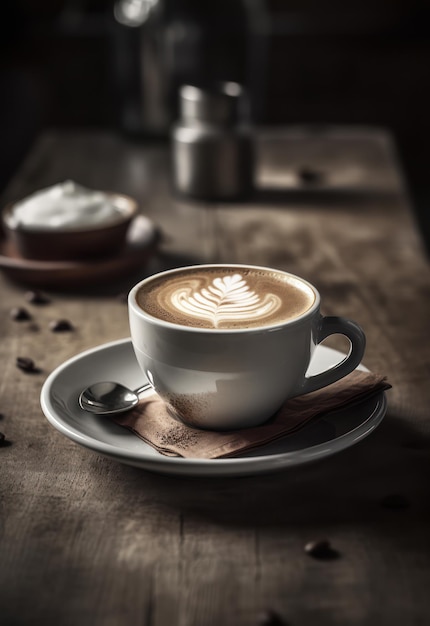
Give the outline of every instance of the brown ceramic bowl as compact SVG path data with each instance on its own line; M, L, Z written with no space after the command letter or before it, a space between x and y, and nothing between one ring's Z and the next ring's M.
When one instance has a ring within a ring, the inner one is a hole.
M9 205L4 208L2 215L3 226L6 234L22 257L30 259L54 261L92 259L112 256L118 253L125 244L127 232L131 223L138 211L138 206L135 200L128 196L114 193L106 192L107 196L119 210L119 216L105 224L85 226L73 229L49 229L25 227L13 223L14 204Z

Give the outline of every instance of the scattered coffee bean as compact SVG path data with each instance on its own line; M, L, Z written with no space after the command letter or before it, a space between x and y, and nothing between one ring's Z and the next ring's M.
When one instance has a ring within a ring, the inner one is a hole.
M385 508L400 510L404 509L409 508L410 504L409 500L401 494L389 494L381 499L380 504Z
M320 183L322 179L322 173L310 168L304 167L298 171L298 176L301 182L305 184L313 184Z
M0 413L0 422L3 418L4 420L4 414L2 413Z
M17 367L22 370L28 373L35 373L39 371L39 370L35 365L34 360L28 357L17 357L16 362Z
M15 321L27 321L31 319L31 315L29 313L25 308L21 307L15 307L10 310L10 317Z
M26 300L31 303L37 305L44 305L49 303L50 301L48 297L46 295L39 291L28 291L25 295Z
M61 319L53 321L49 324L50 331L54 332L68 332L73 330L74 328L70 321L65 319Z
M3 432L2 434L0 431L0 448L3 447L8 447L12 445L12 442L6 438L6 437Z
M314 541L311 541L306 544L304 548L305 552L311 556L318 559L327 560L331 560L337 558L340 554L335 550L334 550L328 540L318 540Z
M269 609L262 612L257 622L257 626L288 626L284 620L280 616L277 612Z

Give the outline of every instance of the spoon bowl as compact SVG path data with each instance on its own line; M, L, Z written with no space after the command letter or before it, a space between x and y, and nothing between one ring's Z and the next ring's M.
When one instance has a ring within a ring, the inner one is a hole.
M131 390L125 386L119 383L107 381L101 381L93 384L82 391L79 397L79 405L85 411L100 415L109 415L121 413L129 410L135 407L139 400L139 394L153 387L148 383L135 390Z

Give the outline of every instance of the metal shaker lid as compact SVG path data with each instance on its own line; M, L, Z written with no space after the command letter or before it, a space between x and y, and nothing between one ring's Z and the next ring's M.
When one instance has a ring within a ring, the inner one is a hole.
M191 85L183 85L180 89L180 110L182 119L189 122L198 121L219 124L233 124L239 119L239 106L243 93L241 85L235 82L222 82L203 87Z

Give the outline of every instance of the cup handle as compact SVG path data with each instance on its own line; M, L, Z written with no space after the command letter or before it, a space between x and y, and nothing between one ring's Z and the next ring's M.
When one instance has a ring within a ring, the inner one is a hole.
M339 363L325 371L315 375L306 378L301 393L309 393L333 383L351 373L360 363L364 354L366 342L365 334L358 324L345 318L334 316L322 316L319 321L316 336L316 345L320 344L327 337L334 334L341 334L347 337L350 342L350 350L348 355Z

